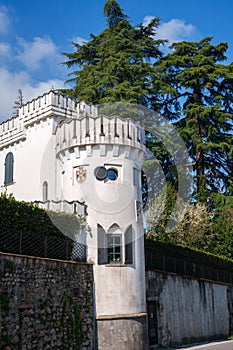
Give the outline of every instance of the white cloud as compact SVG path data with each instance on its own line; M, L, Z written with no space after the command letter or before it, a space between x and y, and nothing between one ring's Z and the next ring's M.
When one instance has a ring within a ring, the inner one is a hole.
M10 25L10 21L8 15L8 11L6 7L4 6L0 6L0 33L5 33L8 29Z
M21 51L17 57L18 60L25 65L28 69L33 70L38 69L40 66L41 62L47 59L51 60L54 56L57 56L57 49L55 45L52 40L48 37L44 38L39 37L35 37L32 42L27 42L23 39L19 37L18 42L20 47L19 50Z
M60 80L56 79L52 79L47 81L34 83L28 73L24 71L16 72L11 72L6 69L0 69L0 86L1 96L0 117L0 121L2 121L11 118L13 110L14 101L16 100L17 96L17 92L20 88L22 90L24 101L25 103L30 100L54 88L55 89L64 87L64 82Z
M22 88L22 90L24 97L24 103L31 100L31 99L36 98L40 95L44 94L44 93L49 91L52 89L56 89L65 88L64 81L62 81L58 79L49 79L51 80L36 83L35 85L27 84Z
M195 26L191 24L186 24L185 21L178 19L171 19L169 22L163 23L159 26L158 31L158 35L160 38L169 40L169 43L178 42L183 40L192 39L195 35L197 31Z
M153 19L156 17L148 15L144 17L143 21L142 25L143 23L143 26L147 26L152 20Z
M168 45L170 45L174 42L177 42L185 40L195 40L195 37L197 33L197 30L195 26L191 24L186 24L185 20L176 19L174 18L167 22L161 23L159 27L157 29L155 38L158 39L166 39L169 41ZM143 21L143 25L147 26L150 21L155 17L151 16L146 16Z
M71 41L80 45L82 45L87 42L89 41L79 36L76 37Z
M0 42L0 56L9 56L10 52L11 52L11 48L9 44L4 42Z
M23 99L25 103L36 97L45 93L53 88L57 89L65 87L64 80L61 80L64 75L63 67L58 64L61 58L56 46L50 37L36 37L30 42L26 41L25 39L10 35L11 27L9 12L12 9L0 5L0 35L4 36L4 40L0 40L0 89L1 93L0 116L0 122L12 117L14 103L17 97L18 90L21 89L23 94ZM86 39L79 38L83 41Z

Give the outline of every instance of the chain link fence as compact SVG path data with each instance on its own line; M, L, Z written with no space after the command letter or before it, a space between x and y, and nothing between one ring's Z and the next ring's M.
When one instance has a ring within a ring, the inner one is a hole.
M86 244L81 243L68 238L69 237L60 238L60 237L36 235L32 233L27 232L19 233L12 233L1 231L0 234L0 252L26 255L38 257L49 258L63 260L70 260L80 262L87 262L87 248Z

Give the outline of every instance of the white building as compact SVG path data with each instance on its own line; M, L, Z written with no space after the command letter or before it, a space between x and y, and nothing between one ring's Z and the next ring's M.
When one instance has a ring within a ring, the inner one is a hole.
M141 209L140 172L145 150L144 141L144 132L139 124L129 119L124 120L119 117L111 117L99 116L97 107L81 103L76 106L74 100L52 91L20 107L19 116L3 122L0 126L0 176L1 192L12 194L18 200L43 202L43 206L50 209L82 213L85 205L87 213L87 238L88 256L87 261L94 264L95 295L98 344L98 349L146 350L146 310L145 287L144 244L143 227Z

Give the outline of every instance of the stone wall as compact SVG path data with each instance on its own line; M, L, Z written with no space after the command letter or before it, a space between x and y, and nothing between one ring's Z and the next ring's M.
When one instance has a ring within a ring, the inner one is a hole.
M225 285L199 279L182 277L178 275L149 270L146 272L147 288L147 300L155 303L157 321L158 343L163 346L167 346L177 344L191 343L204 340L223 338L228 336L233 324L233 287L229 285Z
M0 349L9 350L27 350L31 349L44 350L71 350L81 349L83 350L94 349L93 341L94 337L93 324L93 276L92 265L79 263L12 255L0 253L0 260Z

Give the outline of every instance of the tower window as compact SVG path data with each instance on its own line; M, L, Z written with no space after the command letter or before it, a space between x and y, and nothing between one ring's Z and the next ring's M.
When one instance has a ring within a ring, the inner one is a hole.
M98 224L97 229L98 229L97 233L98 237L98 264L106 264L107 262L107 257L106 240L106 233L104 229L101 225Z
M107 235L108 239L108 246L107 251L108 259L108 263L121 263L122 261L122 254L121 250L122 244L122 235L120 234L109 234Z
M116 169L112 168L111 168L107 170L107 178L110 180L115 181L117 179L118 175L118 171Z
M113 168L106 169L104 166L99 166L94 170L94 174L97 180L99 181L103 181L103 180L107 181L108 180L115 181L118 177L118 173L117 169Z
M122 234L120 228L117 224L113 224L109 229L107 233L107 259L109 264L121 263L123 262L122 249Z
M123 235L120 227L116 224L112 225L107 232L106 232L102 226L98 224L97 229L98 227L98 264L133 264L133 234L132 225L129 226Z
M13 154L14 153L10 152L6 155L5 162L5 172L4 185L9 185L13 183L13 167L14 159Z
M95 176L98 181L102 181L106 179L107 175L107 171L105 167L101 166L100 166L96 168L94 172Z
M44 181L43 184L43 202L46 202L48 199L48 185L47 181Z
M128 264L133 264L133 237L132 226L130 225L127 229L125 233L125 263Z

